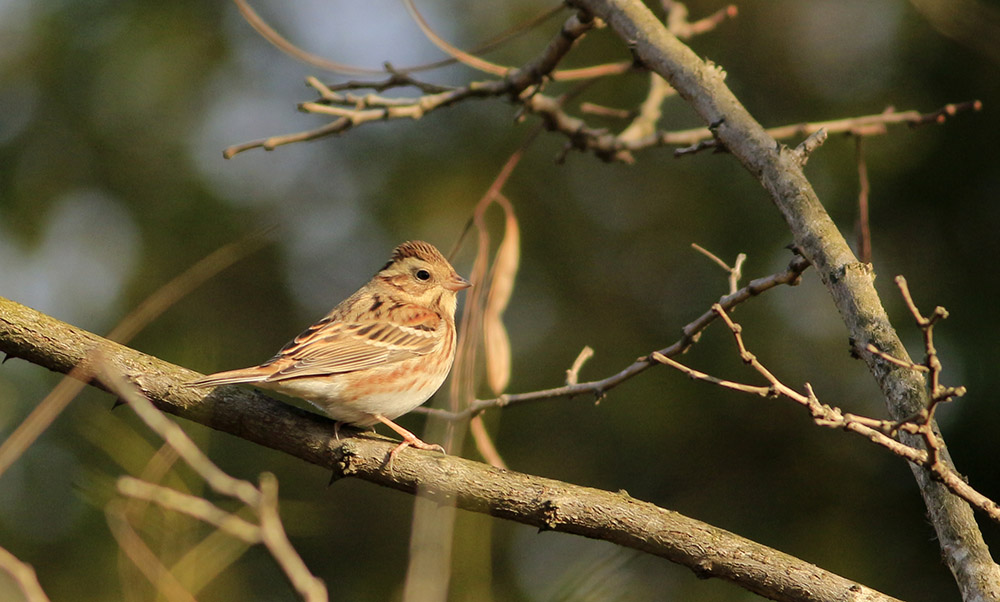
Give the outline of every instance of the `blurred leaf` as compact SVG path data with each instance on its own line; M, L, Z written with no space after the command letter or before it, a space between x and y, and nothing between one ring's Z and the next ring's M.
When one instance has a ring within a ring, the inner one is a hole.
M504 391L510 379L511 365L511 352L509 338L502 320L502 315L510 299L519 264L520 248L520 233L518 223L510 203L503 195L498 195L497 200L506 213L504 237L498 249L494 263L490 289L483 317L484 325L484 338L488 384L493 392L498 395Z

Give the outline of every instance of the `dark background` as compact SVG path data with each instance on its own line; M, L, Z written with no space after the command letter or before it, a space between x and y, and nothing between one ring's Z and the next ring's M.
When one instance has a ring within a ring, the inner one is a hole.
M499 100L472 101L413 122L376 123L328 140L221 158L226 145L320 126L323 119L295 112L295 103L314 98L302 83L306 75L342 81L285 56L254 33L229 2L73 2L13 0L0 7L0 294L101 334L158 287L222 244L274 225L273 241L177 304L131 343L137 349L204 372L254 365L366 281L403 239L423 238L450 250L477 200L536 120L515 126L513 108ZM981 98L985 110L915 130L902 126L866 141L876 286L912 355L922 356L920 338L891 279L903 273L924 312L942 304L952 315L936 330L946 384L968 386L967 398L940 410L939 418L958 467L980 491L998 500L995 383L999 171L995 146L999 94L996 3L971 4L981 13L952 12L930 20L911 3L886 0L791 0L740 4L740 17L690 42L696 52L726 68L729 86L764 126L876 114L888 107L932 111L947 103ZM501 453L512 469L630 494L741 534L905 600L958 600L908 465L859 437L815 427L799 406L720 390L656 368L616 389L598 406L589 399L553 400L487 415ZM676 340L680 330L727 290L724 273L688 247L694 241L728 260L745 251L747 279L770 274L787 264L790 234L762 188L729 155L705 153L675 160L668 148L643 152L635 165L610 165L573 152L562 166L553 161L565 139L546 134L534 144L506 187L522 228L522 265L506 320L513 347L512 393L556 386L584 344L597 351L580 376L599 379ZM110 413L111 397L89 389L0 481L0 544L34 567L52 600L152 599L147 586L118 555L103 514L117 475L140 473L160 444L126 408ZM271 470L280 478L285 525L310 568L330 585L332 600L398 599L406 570L413 497L348 479L328 488L324 470L186 422L183 426L223 468L244 479ZM725 583L697 580L687 569L605 544L461 513L452 599L541 600L745 600L754 596ZM884 404L864 364L849 357L847 335L819 278L809 271L800 287L772 290L736 312L751 350L791 387L810 382L822 400L853 412L884 417ZM254 5L281 33L316 54L365 66L410 65L442 58L395 2L310 2ZM279 571L259 548L238 557L241 547L184 518L151 510L144 523L147 542L183 576L220 570L198 599L293 599ZM834 135L810 160L806 172L833 218L853 243L858 186L854 139ZM446 38L467 49L536 13L534 3L422 2L426 17ZM9 433L59 379L41 368L14 360L0 368L0 432ZM714 375L760 384L735 354L730 335L715 325L683 361ZM596 84L584 99L630 109L645 96L647 75L632 74ZM606 30L591 34L567 61L568 67L628 58L621 42ZM557 30L566 13L488 57L511 66L527 61ZM682 100L665 104L665 128L701 126ZM425 75L430 82L457 83L480 76L456 67ZM201 494L202 485L181 467L165 482ZM989 544L1000 542L1000 528L978 515ZM694 18L718 10L720 3L690 2ZM468 244L454 262L467 275L473 255ZM400 422L418 430L425 420L416 414ZM12 586L0 575L2 599ZM184 555L201 541L200 556Z

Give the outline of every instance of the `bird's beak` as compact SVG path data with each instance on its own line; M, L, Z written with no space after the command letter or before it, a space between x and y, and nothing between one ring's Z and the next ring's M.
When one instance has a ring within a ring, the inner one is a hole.
M447 290L455 292L465 289L472 286L471 282L456 274L453 274L442 286Z

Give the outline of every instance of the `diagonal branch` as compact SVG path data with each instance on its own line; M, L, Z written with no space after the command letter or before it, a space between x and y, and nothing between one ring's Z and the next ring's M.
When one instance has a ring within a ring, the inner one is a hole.
M668 559L692 569L701 577L718 577L774 600L832 602L847 599L886 602L895 599L788 555L704 523L629 496L623 492L610 492L492 467L458 457L404 449L389 470L384 459L396 443L376 435L361 433L334 439L332 420L282 403L257 392L224 386L203 399L195 390L182 386L199 374L107 340L0 297L0 351L65 374L96 348L110 369L114 369L164 411L275 449L332 470L337 477L355 477L412 494L420 487L434 492L435 499L466 509L533 526L603 540Z

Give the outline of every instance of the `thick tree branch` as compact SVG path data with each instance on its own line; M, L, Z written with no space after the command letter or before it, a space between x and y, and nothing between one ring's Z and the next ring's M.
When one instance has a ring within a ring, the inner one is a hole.
M692 569L700 576L721 578L776 601L887 601L895 599L775 550L704 523L636 499L623 492L614 493L495 468L458 457L405 449L388 470L385 457L397 443L366 432L334 439L332 420L285 404L259 393L233 387L222 387L203 399L197 391L182 385L201 375L94 335L6 299L0 298L0 351L65 374L97 349L104 364L118 371L164 411L286 453L333 471L336 477L355 477L409 493L420 491L444 503L537 527L600 539L662 557Z
M730 152L760 181L785 219L799 247L819 271L847 327L854 352L866 362L884 394L890 415L897 421L929 407L928 391L920 375L868 351L868 344L901 360L909 357L892 326L873 284L873 267L859 263L813 190L794 151L776 143L746 110L724 83L724 74L718 66L705 62L665 28L647 7L637 0L571 0L570 5L587 10L610 25L643 64L665 78L710 126L717 141ZM947 490L922 467L912 467L935 529L946 562L954 575L965 600L1000 600L1000 568L994 563L968 504ZM918 436L900 434L907 445L923 446ZM942 449L942 461L953 467L947 449Z

